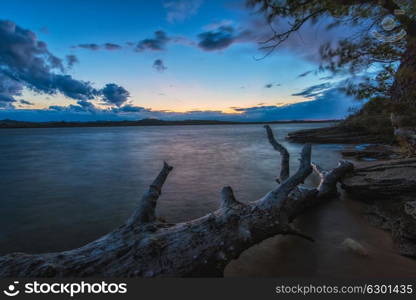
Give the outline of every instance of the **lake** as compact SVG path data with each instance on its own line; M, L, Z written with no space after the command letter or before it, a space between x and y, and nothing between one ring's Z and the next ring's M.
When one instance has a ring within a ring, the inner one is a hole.
M174 169L164 187L162 195L158 203L157 215L170 222L178 222L200 217L218 208L221 188L227 185L233 186L237 199L244 202L258 199L276 185L275 179L279 173L280 156L268 143L263 125L220 125L216 126L181 126L15 129L0 130L0 253L19 252L33 253L59 251L81 246L109 232L125 221L135 209L142 194L160 170L165 159ZM313 243L293 237L274 237L250 249L226 268L226 276L267 276L400 277L416 276L415 261L400 256L395 253L388 233L372 227L362 217L362 205L344 197L312 211L299 219L297 226L317 240ZM292 155L291 168L297 168L301 145L287 142L283 138L292 131L330 125L323 123L308 124L272 124L273 130ZM343 145L314 145L313 150L313 160L325 168L333 168L341 157L339 152ZM347 237L358 240L370 250L370 258L358 257L342 248L341 243ZM306 184L313 185L318 183L317 175L311 175Z

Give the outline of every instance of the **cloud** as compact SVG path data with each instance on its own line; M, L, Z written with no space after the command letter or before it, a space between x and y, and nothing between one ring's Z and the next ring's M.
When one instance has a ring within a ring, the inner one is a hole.
M95 108L95 107L91 102L83 100L79 100L78 102L77 100L77 104L83 108L83 109L90 110L94 110Z
M135 50L139 52L147 50L156 51L166 50L165 49L167 44L170 40L170 39L166 34L164 31L159 30L154 33L155 37L142 40L137 44Z
M238 24L230 20L224 20L212 23L203 27L204 31L197 35L197 39L195 40L182 36L169 36L164 30L159 30L154 33L154 37L148 38L141 40L137 43L130 42L126 42L127 46L132 46L136 52L149 51L161 51L165 50L168 43L175 43L193 47L197 47L205 51L215 51L227 49L234 44L239 43L255 44L260 48L273 45L273 40L268 43L263 43L273 37L274 31L283 32L289 29L290 20L287 18L280 18L269 24L264 16L255 16L251 15ZM292 35L274 51L285 50L297 54L303 58L316 63L320 61L320 55L319 50L321 45L328 43L333 45L348 34L351 34L351 30L345 30L345 27L336 27L331 29L327 29L328 25L331 24L331 19L325 18L315 23L313 22L306 22L302 28ZM199 7L202 1L190 0L166 1L164 6L168 9L171 20L178 20L188 13L192 12ZM96 51L101 49L112 50L118 50L123 47L117 44L107 43L101 45L93 43L89 44L80 44L74 48L83 48ZM305 72L301 77L307 76L310 72ZM267 53L270 48L262 49Z
M0 62L2 69L6 68L11 69L13 68L13 71L20 70L27 68L38 69L63 69L62 61L58 58L50 53L47 48L47 44L41 41L37 40L36 34L28 30L24 29L9 21L0 20L0 40L2 41L0 45Z
M265 85L264 88L269 89L273 87L278 87L282 85L283 84L277 83L269 83Z
M71 67L77 63L79 63L79 61L77 57L78 56L72 55L68 55L66 56L67 66L70 67Z
M279 19L271 24L267 23L266 19L262 16L251 16L239 24L229 20L224 20L209 24L203 27L204 31L197 35L196 41L183 36L169 36L164 30L159 30L154 33L154 37L144 39L135 44L132 42L125 43L130 46L134 46L134 50L138 52L147 51L161 51L165 50L168 43L175 43L193 47L196 46L205 51L215 51L227 49L234 44L239 43L255 44L260 48L271 45L268 43L262 43L273 36L273 30L284 31L289 29L289 19ZM335 28L327 31L327 26L331 23L331 19L325 19L316 23L308 22L295 34L291 35L280 47L275 50L277 52L282 49L296 53L309 61L320 62L319 47L328 42L334 43L347 35L345 29ZM109 50L117 50L122 48L121 45L109 43L103 45L93 44L81 44L74 47L95 50L105 49ZM175 7L182 8L191 3L198 3L202 1L178 0L180 1L169 1L165 3L166 7L174 8ZM308 75L310 71L300 75Z
M123 48L120 45L112 43L105 43L104 46L105 49L108 50L112 51L115 50L119 50Z
M19 102L24 105L30 105L31 106L35 104L31 102L23 99L20 99Z
M75 99L92 99L97 95L96 91L89 82L80 81L73 78L69 75L55 73L64 71L62 60L50 53L45 42L39 41L34 33L29 30L24 29L9 21L0 21L0 57L1 93L4 101L6 95L9 97L19 96L24 86L34 91L49 94L53 94L60 92L68 97Z
M129 105L125 105L119 108L113 108L112 111L117 113L118 112L129 112L127 113L137 112L135 113L140 112L146 110L145 108L137 106Z
M11 119L25 121L79 121L116 120L135 120L147 118L154 118L168 120L183 120L187 119L204 120L241 121L261 121L266 122L284 120L311 120L338 119L346 117L350 112L350 107L358 107L362 104L342 93L337 89L329 89L313 100L287 105L278 104L274 105L264 105L261 103L257 106L241 108L237 107L233 107L236 113L224 113L220 111L206 111L202 110L190 111L182 113L167 111L157 111L137 106L130 105L130 104L103 109L92 106L87 102L78 101L77 105L61 106L52 106L48 109L37 110L35 109L16 109L12 108L0 110L0 119Z
M198 35L199 42L198 43L199 48L206 51L211 51L222 50L227 48L236 43L252 43L254 40L254 36L252 31L239 28L229 25L220 25L218 28L212 27L214 29L203 32Z
M89 82L82 81L74 79L69 75L58 75L52 74L47 78L39 78L39 81L34 81L34 87L40 91L51 94L53 94L59 91L66 96L73 99L84 100L92 99L99 95L96 89L93 88ZM43 80L47 80L45 83L51 84L48 86L41 86Z
M113 83L110 83L105 86L100 92L103 96L103 100L105 103L119 107L127 101L130 96L129 92L125 89L124 88Z
M164 6L167 11L167 21L171 23L181 22L190 17L197 14L198 11L203 2L202 0L175 0L171 1L165 1Z
M236 36L234 34L234 28L230 26L222 26L217 29L212 31L208 31L198 34L199 41L198 46L202 49L207 51L211 51L220 50L227 48L236 40Z
M112 84L107 84L103 89L98 90L93 87L90 82L75 79L70 75L65 74L65 69L62 60L50 53L46 43L38 40L36 35L32 31L22 28L10 21L0 21L0 107L3 109L10 109L16 101L15 97L21 95L23 89L27 88L37 92L52 95L59 92L68 97L79 101L73 109L86 108L92 109L93 105L87 101L102 96L104 102L118 106L122 105L126 101L129 96L129 92L122 87ZM66 58L67 64L70 66L78 61L75 55L68 55Z
M161 72L164 72L167 68L164 64L163 60L159 59L156 59L153 64L153 69L154 67L157 71Z
M350 113L349 110L352 107L358 107L362 104L338 91L338 89L329 89L321 95L310 101L306 101L288 105L281 106L279 105L261 106L245 108L236 108L235 110L243 114L245 120L260 120L264 121L283 120L305 120L340 119L345 118Z
M229 20L225 19L220 21L214 22L204 26L203 29L207 31L210 31L215 30L223 26L231 26L235 23L231 20Z
M94 43L88 43L86 44L81 44L71 47L74 48L80 48L89 50L94 51L103 50L107 50L111 51L118 50L122 49L122 46L114 43L105 43L101 45Z
M74 47L79 48L81 48L94 51L100 50L101 48L98 44L92 43L88 43L90 44L80 44Z
M314 71L310 70L312 71L307 71L303 73L298 75L297 78L300 78L305 77L312 73Z
M8 77L1 73L0 74L0 108L8 108L13 107L13 103L15 102L14 96L20 96L23 88L22 84L21 84L17 81Z
M332 87L332 84L330 83L324 83L322 84L314 85L307 88L300 92L292 94L292 96L302 96L308 98L316 97L320 95L322 95L322 93L326 91Z

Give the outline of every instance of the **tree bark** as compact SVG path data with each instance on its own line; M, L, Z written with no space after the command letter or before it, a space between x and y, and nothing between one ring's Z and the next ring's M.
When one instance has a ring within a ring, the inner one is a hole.
M21 253L14 253L0 257L0 277L81 277L94 276L117 277L151 277L162 276L179 277L202 276L222 276L225 266L249 247L278 234L290 234L313 240L292 227L291 222L305 210L335 196L337 182L348 172L352 170L353 165L346 161L341 161L336 169L326 172L314 164L314 168L321 178L321 184L316 188L298 187L312 171L311 158L311 145L305 145L302 150L300 165L296 173L282 181L276 188L257 201L242 203L235 198L231 187L224 187L221 194L221 204L218 210L198 219L176 224L165 223L158 220L155 215L157 199L161 195L162 187L172 169L166 162L161 171L141 200L137 209L124 224L110 233L80 248L62 252L32 255ZM266 127L269 139L274 148L276 141L269 127ZM288 152L278 147L278 151L288 156ZM286 158L281 162L286 166Z
M392 124L398 141L409 155L416 155L416 36L408 35L407 48L404 54L400 65L395 77L395 81L392 87L391 95L393 104L391 118Z

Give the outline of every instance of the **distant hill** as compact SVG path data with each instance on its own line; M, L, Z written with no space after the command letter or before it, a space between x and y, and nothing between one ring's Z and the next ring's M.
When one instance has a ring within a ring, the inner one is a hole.
M237 125L250 124L270 124L293 123L314 123L333 122L337 122L340 120L303 120L301 121L297 120L262 122L234 122L210 120L191 120L171 121L155 119L145 119L134 121L105 121L83 122L67 122L63 121L59 122L28 122L5 119L6 120L0 120L0 128L44 128L67 127L115 127L138 126L164 126L187 125L229 125L233 124Z

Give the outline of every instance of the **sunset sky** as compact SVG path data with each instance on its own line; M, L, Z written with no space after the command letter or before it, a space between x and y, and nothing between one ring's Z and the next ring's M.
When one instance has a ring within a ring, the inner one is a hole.
M323 31L324 23L309 27L292 37L287 43L265 58L259 44L272 34L272 30L265 22L263 16L245 8L244 1L170 0L142 1L132 0L115 1L110 0L16 0L1 2L0 8L0 118L41 121L60 120L101 120L138 119L150 117L165 119L209 119L266 120L342 118L350 107L357 104L334 89L336 82L321 79L328 75L313 73L319 66L318 50L321 43L335 38L338 33Z

